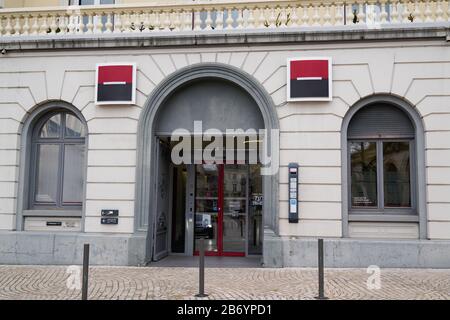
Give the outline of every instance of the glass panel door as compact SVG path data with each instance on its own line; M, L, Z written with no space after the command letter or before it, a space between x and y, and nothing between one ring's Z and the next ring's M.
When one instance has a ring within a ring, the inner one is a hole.
M249 194L248 237L248 254L262 254L263 235L262 218L263 200L262 181L262 177L260 173L260 165L250 165L249 171Z
M199 243L199 238L205 238L206 255L233 256L245 256L247 252L253 254L260 254L262 246L262 191L261 180L259 176L259 166L251 166L244 164L217 164L196 165L195 216L195 233L194 253L198 255ZM251 212L251 228L248 221L249 212ZM252 195L253 201L249 202L249 191ZM249 175L250 166L252 174L251 183ZM253 239L251 245L249 241L249 233Z
M204 164L202 165L196 165L196 183L195 206L195 231L194 229L195 239L194 250L198 251L199 246L198 242L201 237L205 237L206 252L215 253L219 253L219 245L218 241L219 237L219 166L214 164Z
M223 191L224 207L223 214L223 251L227 253L235 253L238 255L245 255L246 239L247 201L248 171L248 166L244 165L225 165L224 168Z

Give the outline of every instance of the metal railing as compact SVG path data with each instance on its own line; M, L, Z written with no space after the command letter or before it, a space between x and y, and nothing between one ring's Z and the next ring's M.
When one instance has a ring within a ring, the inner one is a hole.
M176 2L170 5L163 4L81 6L5 9L0 9L0 37L50 36L54 35L65 36L75 35L172 32L243 31L255 29L263 30L289 28L313 28L357 25L362 27L418 24L423 23L438 23L450 21L450 9L449 0L424 0L410 1L388 0L324 1L288 1L234 0L236 1L182 3Z

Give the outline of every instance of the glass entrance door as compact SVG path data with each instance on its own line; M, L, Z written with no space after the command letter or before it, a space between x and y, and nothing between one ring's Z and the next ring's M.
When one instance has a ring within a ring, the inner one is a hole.
M205 250L208 254L212 255L220 253L219 235L220 229L219 223L220 219L219 194L219 187L220 183L219 174L220 174L219 165L213 164L205 164L201 165L196 165L196 179L195 202L195 213L194 236L195 241L194 245L194 249L197 253L200 238L204 238L206 247Z
M248 165L243 165L204 164L196 166L195 216L195 228L194 232L195 236L195 254L198 250L198 239L202 237L205 238L206 250L206 255L235 256L245 256L246 251L247 237L248 195Z
M248 183L248 165L224 165L223 186L223 198L224 202L223 209L223 252L230 255L245 255L247 233L246 231L248 206L247 208L248 191L247 187Z

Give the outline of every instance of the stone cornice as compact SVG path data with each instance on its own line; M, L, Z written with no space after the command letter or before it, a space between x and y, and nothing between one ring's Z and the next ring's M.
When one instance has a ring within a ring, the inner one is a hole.
M259 30L240 32L223 32L217 31L203 32L161 32L156 34L140 33L121 34L82 36L73 35L64 37L56 35L41 37L7 37L0 38L0 50L13 51L48 50L89 49L101 49L112 48L116 49L141 48L214 46L267 45L325 43L329 42L384 41L437 40L450 41L450 23L444 23L440 25L433 24L410 27L401 26L397 27L367 28L345 26L339 28L335 27L331 28L305 29L300 28L285 30Z

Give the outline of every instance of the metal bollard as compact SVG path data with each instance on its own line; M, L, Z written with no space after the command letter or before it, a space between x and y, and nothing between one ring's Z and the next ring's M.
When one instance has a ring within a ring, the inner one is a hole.
M194 297L207 297L208 295L204 293L204 281L205 273L204 275L205 261L205 246L204 244L205 240L203 237L199 239L200 244L199 253L199 293Z
M83 259L83 269L82 288L82 300L87 300L88 298L88 286L89 266L89 253L90 245L88 244L84 244Z
M329 298L325 297L324 290L324 254L323 239L318 239L318 273L319 295L314 299L325 300Z

